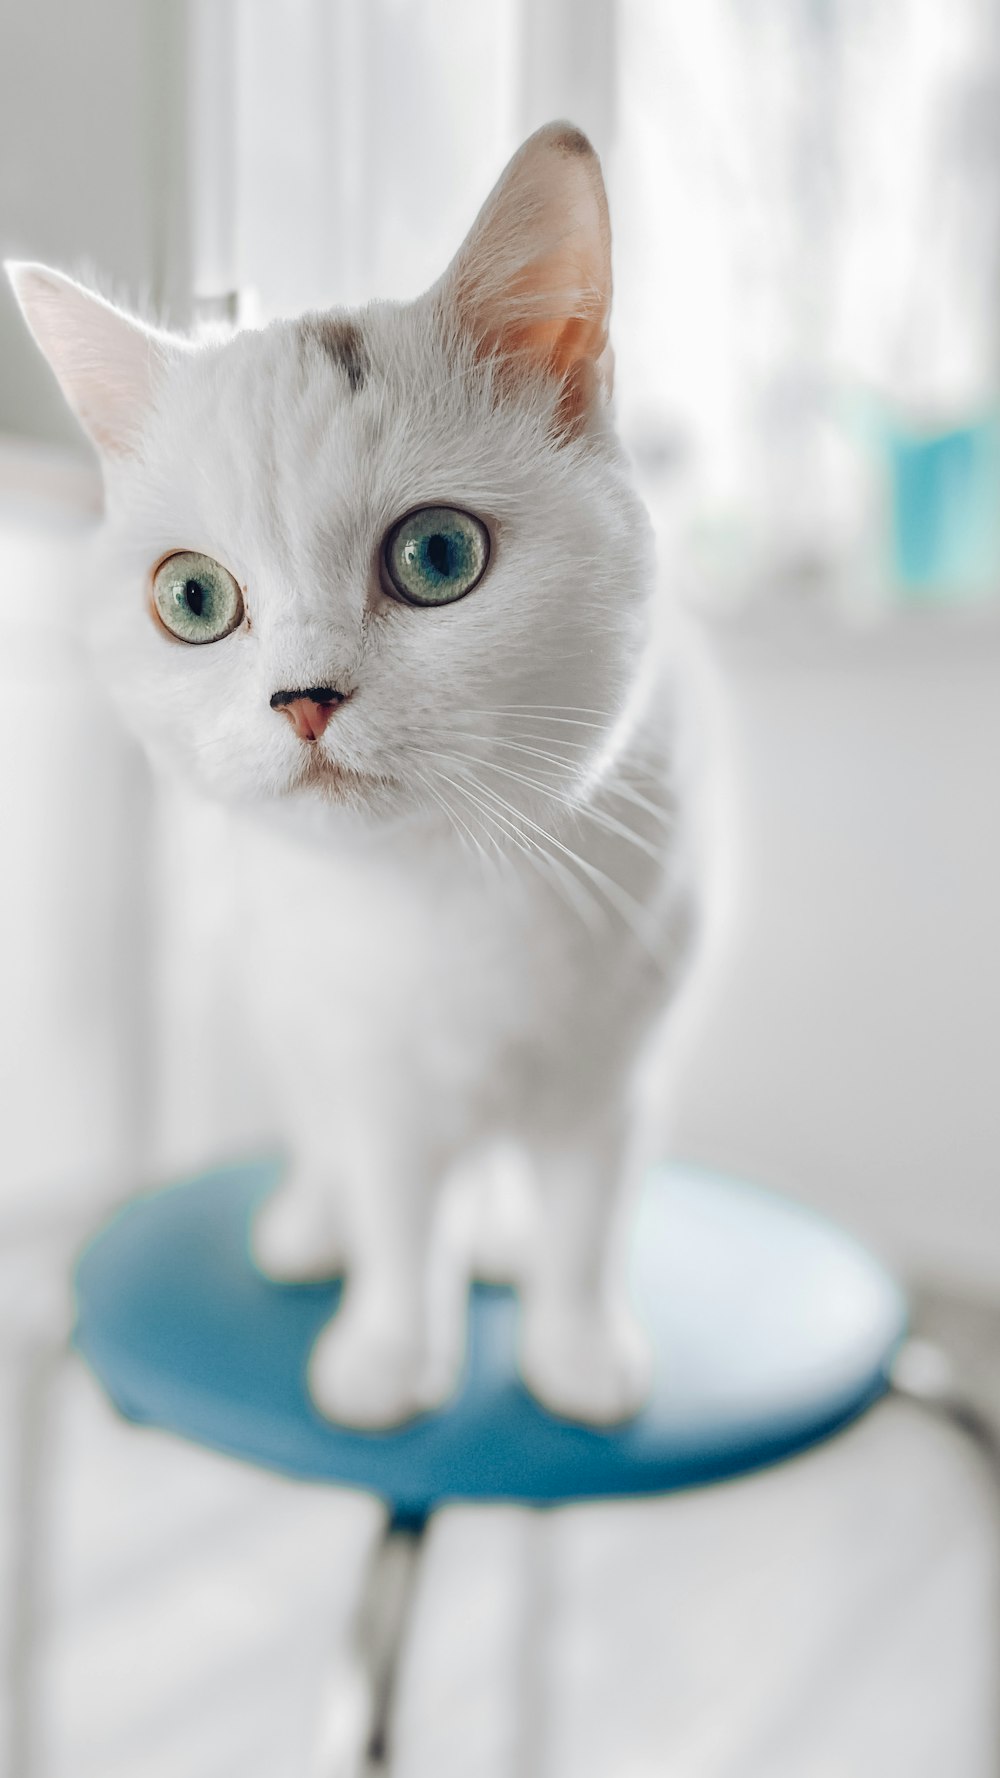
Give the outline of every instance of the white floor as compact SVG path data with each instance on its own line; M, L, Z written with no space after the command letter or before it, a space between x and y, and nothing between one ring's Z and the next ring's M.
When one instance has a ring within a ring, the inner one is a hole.
M887 1402L823 1448L769 1473L671 1498L540 1512L488 1507L448 1508L433 1523L419 1577L396 1703L391 1771L399 1778L894 1778L994 1778L997 1644L997 1506L974 1453L959 1436L906 1403ZM381 1509L364 1496L285 1482L116 1419L77 1359L63 1359L46 1388L40 1492L13 1514L13 1475L5 1476L5 1523L20 1543L6 1558L36 1599L27 1642L7 1665L21 1685L14 1717L6 1700L10 1778L309 1778L323 1712L338 1714L331 1742L352 1743L351 1629L366 1557L382 1529ZM11 1362L3 1370L5 1423L15 1407ZM23 1588L6 1585L6 1612L24 1605Z
M381 1529L381 1508L363 1496L277 1482L248 1468L181 1445L161 1434L122 1427L113 1421L88 1377L74 1364L60 1377L51 1403L52 1425L46 1452L44 1520L40 1528L42 1617L38 1627L35 1702L39 1778L284 1778L305 1778L322 1701L346 1651L350 1620L370 1545Z
M398 1723L400 1778L475 1772L483 1778L654 1778L864 1778L907 1773L912 1778L984 1778L993 1771L984 1726L990 1713L997 1652L992 1620L995 1575L981 1489L950 1440L894 1403L823 1450L771 1474L665 1500L584 1507L538 1516L505 1511L452 1511L435 1528Z

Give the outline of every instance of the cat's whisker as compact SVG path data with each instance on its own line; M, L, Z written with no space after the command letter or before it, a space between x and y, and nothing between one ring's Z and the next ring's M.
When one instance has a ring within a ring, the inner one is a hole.
M482 842L472 831L458 812L451 805L448 800L436 787L427 775L414 768L415 775L444 813L452 828L463 845L467 842L471 845L475 854L481 860L485 858L485 852ZM442 776L430 768L432 776Z
M461 783L440 774L454 789L461 790L487 820L513 842L519 852L538 869L543 862L548 868L547 874L561 892L563 901L578 913L592 933L596 930L593 916L597 915L599 925L606 925L606 913L559 859L553 857L535 837L525 833L519 811L503 799L491 798L494 803L493 809L476 795L460 765ZM489 789L473 779L475 790L490 796Z
M602 747L590 737L582 739L561 735L539 734L531 730L515 728L510 734L500 729L478 738L489 741L534 743L548 750L560 749L562 757L569 762L574 752L589 760L600 759ZM626 759L629 765L644 768L652 774L662 774L664 767L662 750L645 749L630 742L626 750L614 758L613 765L617 768L619 758ZM554 758L560 755L552 753Z
M607 900L623 920L636 939L653 958L657 959L656 936L650 925L648 913L617 881L591 862L585 859L492 789L476 780L477 789L500 806L510 811L524 824L580 868L603 892Z
M455 712L457 719L496 720L500 730L519 738L543 741L547 745L599 752L600 743L595 737L603 737L605 744L613 738L614 725L621 717L609 718L608 723L567 716L548 716L538 712L520 714L514 711L480 709ZM659 765L663 750L645 746L639 737L633 734L626 740L629 758L639 763L646 759L651 766ZM537 724L551 724L560 732L538 731ZM563 729L582 731L578 735L562 733Z
M543 839L553 845L572 863L578 866L604 895L611 908L624 920L626 926L644 947L652 950L651 942L641 928L645 924L644 911L616 881L521 812L517 811L523 821ZM487 796L506 808L515 808L500 793L480 783L478 787Z
M541 735L528 731L519 731L512 735L499 731L480 733L469 730L451 729L448 734L457 739L469 739L481 744L515 747L528 752L534 745L539 751L539 756L564 766L590 765L601 758L600 751L591 740L580 741L569 737ZM664 765L661 753L645 753L631 746L621 763L646 769L650 774L663 776ZM621 767L617 757L601 770L601 781L604 782Z
M517 714L521 712L550 712L555 717L578 715L602 718L613 723L623 712L598 708L551 704L539 704L517 703L506 706L495 706L490 709L479 707L471 713L481 715L498 715Z
M675 821L671 812L656 805L628 784L620 780L613 769L602 780L602 788L608 796L625 802L646 814L669 834L674 830ZM661 847L651 841L647 841L626 823L620 821L609 811L581 803L571 805L574 815L591 820L608 831L629 839L655 859L661 857ZM536 783L526 776L521 780L530 787L538 788L564 802L560 783L543 780ZM534 749L518 747L518 743L506 742L498 737L464 736L469 740L498 742L543 760L547 757ZM515 776L497 762L476 761L508 776ZM560 768L568 762L556 760Z
M457 782L437 768L429 767L433 777L446 785L475 809L483 838L478 838L461 815L443 798L442 803L461 825L474 846L483 867L510 866L512 862L503 842L511 841L533 867L537 868L537 862L531 849L509 822L501 826L492 810L473 796L464 783Z
M544 731L540 733L525 723L551 720L540 716L520 717L504 712L477 711L463 714L474 714L479 718L494 716L499 718L499 725L490 739L508 735L515 739L537 743L547 747L591 753L600 751L600 744L593 739L594 731L608 738L608 730L603 725L586 721L577 722L568 718L550 719L570 727L578 727L590 731L581 736ZM662 771L664 767L663 746L645 745L637 735L630 735L627 742L627 751L629 762L636 765L644 765L653 771Z
M526 858L538 869L544 865L543 876L557 888L564 903L576 912L592 935L607 928L607 912L579 881L561 860L553 856L538 837L524 832L519 813L513 805L498 797L486 787L475 781L477 789L499 806L492 814L488 806L480 801L466 784L466 792L490 819L502 822ZM543 829L536 832L545 838Z
M566 782L570 774L576 774L586 762L566 755L561 755L497 735L485 734L462 730L450 730L447 736L448 742L456 742L490 748L497 746L537 759L558 772L560 782Z
M538 760L560 770L570 769L577 770L582 762L500 735L485 735L455 730L454 738L461 741L498 746ZM621 777L617 761L609 770L601 775L600 784L610 795L618 797L646 813L671 831L674 824L672 814L643 795ZM559 741L558 745L584 749L581 743Z
M647 815L669 832L675 831L676 819L673 811L658 804L640 792L622 776L621 770L616 761L606 772L602 772L599 782L600 788L608 796L622 800ZM498 744L509 746L517 745L498 738Z
M663 853L661 848L606 811L584 803L571 802L558 794L556 787L493 761L462 753L452 752L450 758L467 762L487 771L495 772L530 789L549 795L575 818L588 821L635 846L653 860L658 862Z
M438 771L434 774L440 777L465 803L469 810L470 818L477 821L484 838L478 842L482 848L483 858L495 866L512 867L513 863L508 850L508 842L534 867L538 868L533 845L514 823L498 819L496 812L474 795L464 781L457 781Z
M472 793L465 781L457 782L439 771L437 775L476 807L481 817L489 821L491 829L498 829L498 822L496 815ZM499 826L499 831L506 837L511 839L519 851L530 859L531 851L521 830L508 821ZM497 840L494 832L489 832L488 837L502 859L505 855Z

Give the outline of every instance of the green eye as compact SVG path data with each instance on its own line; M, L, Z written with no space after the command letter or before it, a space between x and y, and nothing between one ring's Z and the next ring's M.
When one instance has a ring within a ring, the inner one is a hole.
M165 628L178 639L191 644L212 643L234 631L243 619L244 609L240 588L234 577L216 561L200 553L184 551L170 556L159 565L153 577L152 594L157 615Z
M444 605L462 598L479 582L488 565L490 549L489 534L481 521L465 511L449 507L425 507L407 516L391 529L383 545L384 566L394 589L405 601L422 606Z

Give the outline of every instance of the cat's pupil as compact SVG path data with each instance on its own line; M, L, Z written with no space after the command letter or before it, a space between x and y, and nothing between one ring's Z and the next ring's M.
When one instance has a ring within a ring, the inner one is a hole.
M429 562L436 572L444 577L452 573L452 550L450 540L442 534L433 534L427 541L426 549Z
M185 583L184 592L185 600L189 609L194 616L203 616L204 602L204 589L197 580L189 580Z

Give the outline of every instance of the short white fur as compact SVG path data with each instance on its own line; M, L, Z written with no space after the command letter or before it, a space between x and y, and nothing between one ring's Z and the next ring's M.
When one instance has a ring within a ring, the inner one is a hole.
M557 1413L605 1424L634 1412L648 1388L648 1353L627 1301L622 1250L643 1150L636 1063L687 973L701 894L688 760L688 671L671 623L654 620L651 533L610 420L610 261L604 192L596 156L577 131L553 124L521 148L441 282L420 299L191 343L145 328L60 274L32 264L8 268L28 321L101 455L107 495L93 651L127 722L158 762L234 808L241 851L246 989L286 1118L290 1170L254 1228L256 1258L267 1273L294 1280L348 1268L345 1302L311 1354L310 1387L324 1414L357 1425L390 1425L443 1400L460 1365L462 1273L488 1263L477 1239L463 1257L444 1242L446 1183L513 1146L530 1186L531 1224L516 1270L522 1298L520 1360L527 1383ZM432 504L463 507L488 525L493 555L481 584L452 606L416 610L393 597L378 566L381 540L404 513ZM167 637L150 613L150 571L181 548L212 555L243 587L247 621L217 644L191 647ZM304 742L270 698L281 689L327 685L347 694L317 742Z

